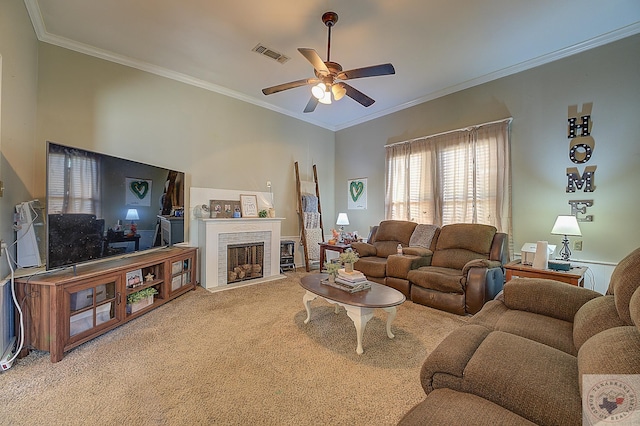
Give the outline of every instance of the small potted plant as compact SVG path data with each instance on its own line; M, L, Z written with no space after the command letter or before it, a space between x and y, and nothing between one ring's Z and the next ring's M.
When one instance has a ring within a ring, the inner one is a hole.
M325 262L325 270L329 275L329 279L331 282L335 281L335 278L341 266L341 263Z
M159 292L153 287L150 287L145 289L132 293L127 296L127 313L131 314L136 312L144 308L153 304L153 296Z
M340 261L344 264L346 272L353 272L353 267L355 262L357 262L359 258L358 253L349 248L339 255Z

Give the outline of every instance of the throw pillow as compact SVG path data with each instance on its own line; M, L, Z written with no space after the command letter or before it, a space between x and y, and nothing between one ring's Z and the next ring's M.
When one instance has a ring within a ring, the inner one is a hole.
M429 249L433 238L438 227L439 226L434 225L422 224L418 224L414 230L410 238L409 245L411 247L421 247Z

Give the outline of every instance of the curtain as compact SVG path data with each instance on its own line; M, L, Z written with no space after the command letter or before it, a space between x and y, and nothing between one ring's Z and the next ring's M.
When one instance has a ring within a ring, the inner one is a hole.
M385 218L416 221L440 226L453 223L479 223L493 225L501 232L511 234L511 197L509 151L511 119L489 123L386 146L386 181Z
M92 153L87 153L68 148L63 148L57 151L49 151L48 190L48 214L65 213L83 213L94 214L101 218L100 159Z

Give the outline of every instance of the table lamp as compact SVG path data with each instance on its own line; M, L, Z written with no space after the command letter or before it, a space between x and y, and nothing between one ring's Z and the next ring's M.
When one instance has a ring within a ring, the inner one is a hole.
M563 235L563 239L562 241L563 247L560 253L562 260L569 261L571 254L569 247L569 243L568 236L581 236L581 232L576 217L571 215L559 215L551 231L551 234L558 235Z
M139 220L139 216L137 210L138 209L128 209L125 220L126 219L131 221L130 227L129 236L135 235L137 231L137 227L134 221Z
M338 217L337 218L336 223L339 227L340 235L340 242L344 242L344 226L350 225L349 224L349 222L348 217L346 213L339 213Z

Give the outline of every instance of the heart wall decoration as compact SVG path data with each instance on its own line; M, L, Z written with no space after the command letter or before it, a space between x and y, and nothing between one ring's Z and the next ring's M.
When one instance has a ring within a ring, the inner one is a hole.
M151 206L152 180L137 178L126 178L125 187L126 194L125 197L125 204L133 206Z
M348 209L367 209L367 178L358 178L356 179L352 179L347 181L348 197Z

